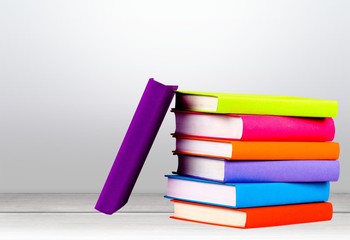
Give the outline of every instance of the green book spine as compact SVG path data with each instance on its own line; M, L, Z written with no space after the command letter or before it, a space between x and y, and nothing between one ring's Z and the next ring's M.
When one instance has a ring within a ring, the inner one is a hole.
M289 116L312 117L337 117L337 102L332 100L325 100L306 98L286 97L272 98L266 97L250 98L240 97L218 96L218 102L217 113L230 113L253 114L274 115Z
M334 100L327 100L312 98L308 98L288 96L269 95L251 94L239 94L219 93L184 91L177 91L181 94L212 97L218 99L216 110L210 111L203 111L206 112L222 113L224 114L229 113L246 114L269 115L291 116L304 117L336 117L338 110L338 103ZM201 110L199 109L191 109L194 110Z

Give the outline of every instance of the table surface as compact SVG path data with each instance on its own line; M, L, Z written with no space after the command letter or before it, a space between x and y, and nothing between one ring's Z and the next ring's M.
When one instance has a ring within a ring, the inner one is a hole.
M240 229L208 225L170 219L173 205L160 194L133 194L128 203L121 211L113 215L106 215L96 212L93 208L97 198L97 194L0 194L0 239L10 240L15 239L149 239L218 239L298 239L350 239L350 194L332 194L329 201L333 203L334 211L333 219L328 222L323 222L254 229Z

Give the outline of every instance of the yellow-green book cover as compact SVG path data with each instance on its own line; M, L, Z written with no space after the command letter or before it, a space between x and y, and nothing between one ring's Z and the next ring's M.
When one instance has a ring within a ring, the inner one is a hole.
M289 96L255 94L216 93L212 92L180 91L176 91L176 98L175 109L182 110L227 114L231 113L236 114L276 115L283 116L310 117L337 117L338 105L337 101L312 98Z

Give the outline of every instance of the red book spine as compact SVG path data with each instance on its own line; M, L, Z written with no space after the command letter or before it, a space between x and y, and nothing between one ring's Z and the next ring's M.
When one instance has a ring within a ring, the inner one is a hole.
M333 212L332 204L328 202L324 202L320 203L299 204L291 205L276 206L256 208L252 208L240 209L247 213L247 218L245 228L265 227L272 226L287 225L291 224L312 222L323 221L331 220Z

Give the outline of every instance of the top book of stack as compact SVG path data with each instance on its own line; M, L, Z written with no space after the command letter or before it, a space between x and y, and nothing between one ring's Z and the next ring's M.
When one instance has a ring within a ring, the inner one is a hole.
M318 117L322 118L329 117L333 118L337 116L338 108L338 103L334 100L327 100L311 98L307 98L288 96L249 94L216 93L206 92L181 91L176 91L176 98L175 109L200 112L217 113L227 114L230 113L243 114L266 115L288 116L301 117Z

